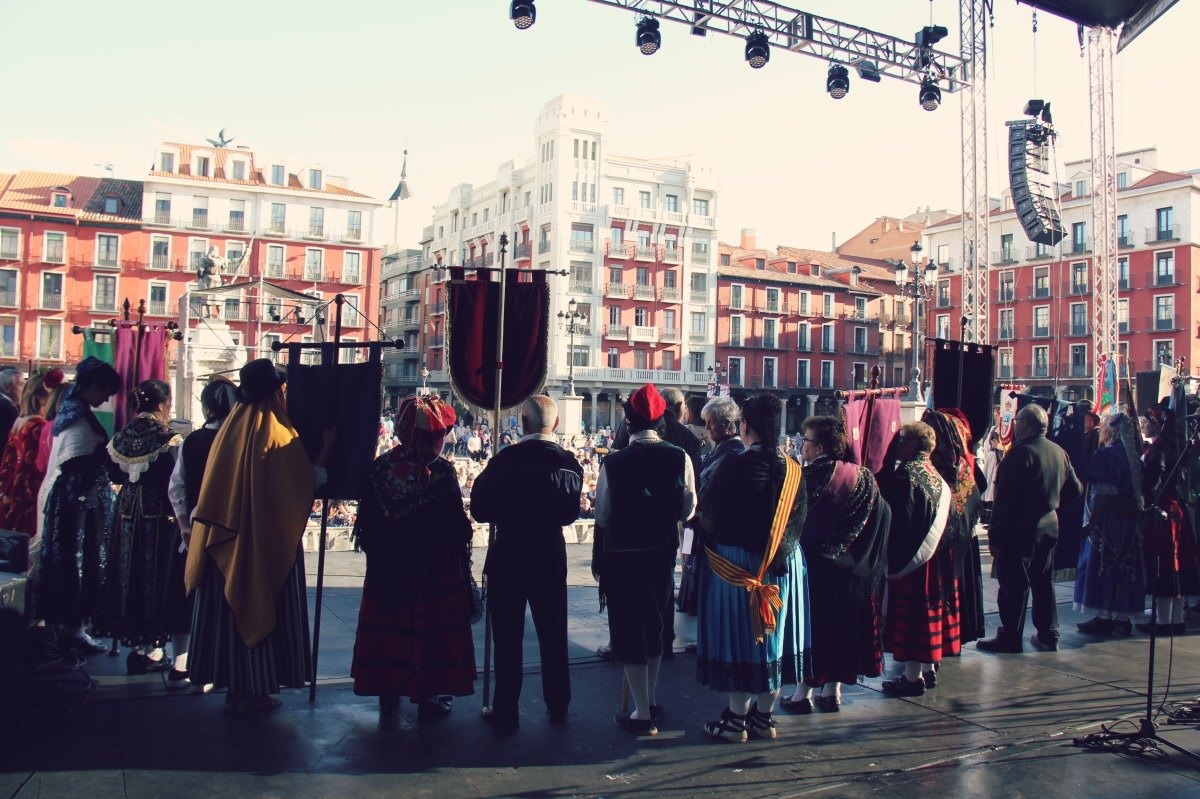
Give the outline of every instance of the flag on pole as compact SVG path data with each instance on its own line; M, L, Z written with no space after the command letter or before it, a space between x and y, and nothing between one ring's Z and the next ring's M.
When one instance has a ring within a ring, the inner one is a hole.
M83 358L95 357L107 364L114 365L114 350L112 341L96 341L95 331L87 327L83 331ZM94 413L97 419L111 437L114 433L116 404L114 400L115 395L107 400L102 405L95 409ZM123 401L123 397L119 398Z
M1098 413L1103 414L1115 405L1117 393L1116 386L1116 370L1115 357L1105 352L1099 355L1098 371L1097 369L1099 382L1097 394L1099 398Z

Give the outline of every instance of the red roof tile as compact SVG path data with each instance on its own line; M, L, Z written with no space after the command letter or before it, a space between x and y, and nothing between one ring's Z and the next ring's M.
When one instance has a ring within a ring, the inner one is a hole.
M255 163L254 152L247 149L224 148L168 142L164 142L164 146L177 150L179 156L178 171L169 172L153 169L148 174L153 177L183 178L196 181L234 185L270 187L276 185L268 183ZM368 200L375 199L368 195L326 182L325 188L318 190L306 188L296 174L289 174L286 188L290 190ZM226 167L230 156L244 156L248 161L247 179L234 179L227 176ZM205 176L191 174L192 157L198 152L213 158L213 175Z
M102 186L120 198L128 197L128 184L137 182L34 171L23 171L7 177L7 181L0 181L0 210L20 211L80 220L121 224L140 223L140 188L138 202L132 208L123 205L119 214L104 214L101 196L99 209L91 202ZM68 207L62 208L52 206L52 195L57 187L64 187L71 195Z

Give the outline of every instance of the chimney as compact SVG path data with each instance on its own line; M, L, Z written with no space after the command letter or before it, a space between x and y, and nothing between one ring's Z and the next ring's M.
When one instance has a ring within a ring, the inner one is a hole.
M831 232L831 252L837 252L837 237L836 232Z
M884 218L883 223L883 232L886 233L891 230L891 220L888 218Z
M740 246L741 249L750 250L756 249L756 229L744 228L741 229Z

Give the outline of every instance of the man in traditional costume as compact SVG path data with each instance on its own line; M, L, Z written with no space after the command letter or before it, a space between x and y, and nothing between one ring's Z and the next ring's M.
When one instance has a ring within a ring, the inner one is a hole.
M663 652L663 631L669 620L675 556L679 543L678 524L691 518L696 507L695 478L687 453L658 437L666 404L652 383L633 392L625 406L625 421L630 432L629 445L604 459L596 489L596 524L593 551L593 572L599 581L602 602L608 605L611 649L614 661L622 664L635 709L615 716L616 725L640 734L656 734L661 708L653 699Z
M497 536L488 551L485 565L495 653L496 684L493 705L484 709L484 719L502 731L514 731L519 725L518 703L522 679L522 658L526 605L532 614L540 649L543 695L551 723L564 723L571 696L567 640L567 564L563 527L578 518L582 488L582 467L571 453L559 446L553 433L558 423L558 407L550 396L534 395L522 405L521 429L527 432L513 445L500 450L475 480L471 493L471 513L477 521L495 523ZM510 428L517 428L514 416Z
M880 492L892 510L888 547L888 581L886 595L884 645L905 668L899 678L883 681L883 693L894 696L918 696L936 681L935 669L943 656L958 654L957 621L947 625L947 617L955 616L953 565L942 545L952 502L951 490L929 460L935 445L935 433L929 425L919 422L901 427L891 452L900 464L894 471L886 472L880 477Z

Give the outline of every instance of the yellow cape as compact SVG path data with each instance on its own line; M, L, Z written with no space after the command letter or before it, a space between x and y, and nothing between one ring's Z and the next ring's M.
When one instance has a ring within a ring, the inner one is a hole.
M235 616L237 630L248 648L259 644L276 625L276 598L290 570L294 567L297 549L307 522L315 490L313 467L278 395L254 404L238 404L219 430L210 453L195 514L185 574L185 589L190 593L201 583L208 555L225 577L225 597Z

